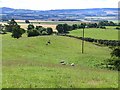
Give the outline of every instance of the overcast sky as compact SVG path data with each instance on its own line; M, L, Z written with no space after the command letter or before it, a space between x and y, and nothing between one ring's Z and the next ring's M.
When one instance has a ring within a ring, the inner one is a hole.
M0 0L0 7L7 7L19 9L25 9L40 10L44 10L59 9L78 9L93 8L117 8L118 6L118 1L120 0Z

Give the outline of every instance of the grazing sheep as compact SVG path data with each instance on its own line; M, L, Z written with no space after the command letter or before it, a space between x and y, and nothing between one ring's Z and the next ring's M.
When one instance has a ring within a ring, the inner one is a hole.
M46 43L51 44L50 40Z
M74 62L73 64L72 62L71 66L75 66Z
M62 65L66 65L66 63L61 63Z
M66 61L63 60L61 61L60 62L60 63L64 63Z
M48 41L47 41L46 45L47 45L51 44L50 40Z

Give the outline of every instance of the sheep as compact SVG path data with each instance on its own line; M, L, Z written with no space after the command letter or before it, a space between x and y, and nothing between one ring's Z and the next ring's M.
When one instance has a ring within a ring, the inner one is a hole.
M51 44L50 40L46 43Z
M64 63L66 61L63 60L61 61L60 62L60 63Z
M46 42L46 46L47 45L51 44L50 40Z
M66 65L66 63L61 63L62 65Z
M75 66L74 62L73 64L72 62L71 66Z

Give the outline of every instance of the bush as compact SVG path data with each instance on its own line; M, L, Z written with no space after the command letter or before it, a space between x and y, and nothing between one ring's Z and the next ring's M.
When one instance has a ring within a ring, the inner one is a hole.
M108 59L106 63L106 67L112 69L120 71L120 48L118 46L117 48L113 48L112 52L111 53L111 59Z
M12 32L14 27L17 25L18 25L16 21L13 19L7 23L9 24L7 25L5 25L5 31L10 32Z
M117 30L120 30L120 27L116 27Z
M28 37L36 36L40 35L39 31L35 29L31 29L33 30L30 30L26 33L28 33Z
M106 27L104 26L100 26L101 29L106 29Z
M47 34L50 35L53 33L53 29L50 27L49 27L45 30L47 30Z
M30 23L29 20L25 20L25 23Z
M22 34L24 34L26 32L25 29L21 28L20 29Z
M27 30L30 30L34 29L34 25L30 24L29 23Z
M12 31L12 35L11 36L18 39L19 38L21 37L24 32L23 33L23 29L21 29L19 25L17 25L13 27Z

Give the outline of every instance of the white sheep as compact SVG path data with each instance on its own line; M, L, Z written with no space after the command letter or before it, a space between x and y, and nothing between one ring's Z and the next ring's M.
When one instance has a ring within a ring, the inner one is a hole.
M66 63L61 63L62 65L66 65Z
M65 61L63 60L61 61L59 62L61 63L65 63Z
M71 66L75 66L74 62L73 64L72 62Z

